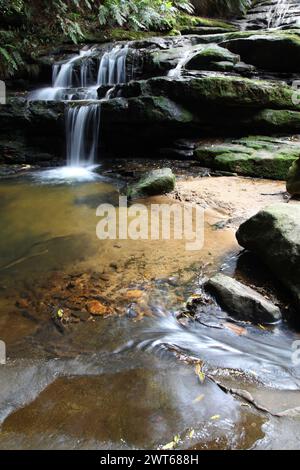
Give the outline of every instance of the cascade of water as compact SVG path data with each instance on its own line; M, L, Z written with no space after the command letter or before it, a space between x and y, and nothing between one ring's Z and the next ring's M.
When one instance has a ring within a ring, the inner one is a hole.
M123 47L117 46L110 51L105 53L102 58L100 62L98 73L97 84L100 85L114 85L123 83L127 82L126 63L128 52L128 46Z
M74 85L74 67L76 63L80 59L88 58L87 60L82 60L80 66L81 83L80 84L81 87L87 86L87 79L89 71L89 63L88 57L91 55L92 51L90 50L82 50L79 55L74 56L70 60L63 64L54 64L53 68L52 81L52 88L72 88Z
M101 105L97 103L98 104L90 104L82 106L69 107L66 112L66 123L67 145L67 165L72 167L89 166L95 162L99 140Z
M287 0L277 0L277 2L274 7L270 9L270 11L268 15L268 28L275 27L279 27L283 22L291 7L291 3Z
M99 52L94 48L81 51L79 55L72 56L67 62L53 65L52 74L52 87L42 89L34 91L28 96L28 100L62 101L81 100L90 100L91 103L68 107L66 111L66 129L68 174L74 171L77 175L95 163L99 142L101 104L98 98L98 87L102 85L112 86L127 82L127 64L128 46L119 45L104 53L98 60ZM109 92L106 97L109 99Z
M62 64L54 64L52 71L52 87L48 87L31 92L28 98L31 101L37 100L54 101L59 101L91 99L97 99L98 95L97 90L97 86L111 86L127 82L127 64L128 46L118 45L111 50L104 53L101 57L98 63L98 71L96 65L98 52L94 49L80 51L79 55L74 56L66 62Z

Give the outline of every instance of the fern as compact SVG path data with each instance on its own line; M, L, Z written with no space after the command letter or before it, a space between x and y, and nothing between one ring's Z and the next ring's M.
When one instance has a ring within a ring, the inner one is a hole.
M103 4L99 7L98 16L100 24L112 26L116 25L123 26L136 30L149 30L153 29L158 30L171 29L175 22L177 14L182 10L188 13L192 13L194 9L190 0L142 0L138 1L130 0L104 0Z

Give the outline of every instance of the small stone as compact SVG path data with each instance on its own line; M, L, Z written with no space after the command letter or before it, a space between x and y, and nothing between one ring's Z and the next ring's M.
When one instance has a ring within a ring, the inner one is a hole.
M139 290L128 290L125 294L126 299L129 300L136 300L142 297L143 295L143 291Z
M29 301L26 299L20 299L16 302L16 306L19 308L24 309L28 309L29 307Z
M91 315L96 316L100 316L110 314L112 313L110 308L105 305L102 303L96 300L92 300L92 301L87 302L86 306L87 310Z

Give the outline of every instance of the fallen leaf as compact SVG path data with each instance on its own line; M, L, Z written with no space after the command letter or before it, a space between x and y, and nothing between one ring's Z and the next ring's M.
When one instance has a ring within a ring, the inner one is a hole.
M57 316L58 318L62 318L64 314L64 311L61 309L60 308L57 312Z
M200 378L199 379L202 384L205 380L205 375L202 370L202 366L199 362L195 367L195 371L196 375Z
M173 441L167 444L162 447L162 450L170 450L174 449L175 445L175 444Z
M219 415L215 415L210 418L212 420L218 420L222 417Z
M245 328L235 325L231 323L225 323L224 326L228 329L240 336L246 335L247 334L247 330Z
M193 400L193 403L198 403L204 399L205 395L201 394L203 395L200 395Z
M195 430L193 429L192 429L189 434L189 438L193 438L195 434Z

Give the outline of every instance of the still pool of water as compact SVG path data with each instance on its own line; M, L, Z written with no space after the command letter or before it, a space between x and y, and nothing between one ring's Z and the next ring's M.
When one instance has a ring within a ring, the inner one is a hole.
M100 179L69 183L46 173L2 181L0 185L1 216L0 221L0 338L7 343L8 363L0 368L0 448L158 448L179 436L179 448L227 448L274 447L283 418L273 417L238 399L228 389L243 389L275 414L297 407L299 400L300 371L291 363L291 343L300 337L285 324L267 329L242 324L246 334L240 335L225 326L231 319L214 304L205 314L209 321L197 323L187 319L175 320L191 293L200 292L203 278L225 267L234 271L239 250L232 229L215 230L213 226L221 216L207 210L204 248L198 252L185 251L185 241L98 240L96 236L96 208L102 203L118 204L120 181ZM75 315L74 320L60 329L53 319L53 312L86 302L97 297L112 305L115 314L103 318ZM295 445L300 437L295 419L285 426L286 439ZM195 366L200 360L206 380L201 381L195 372ZM170 202L162 197L151 200L155 202Z

